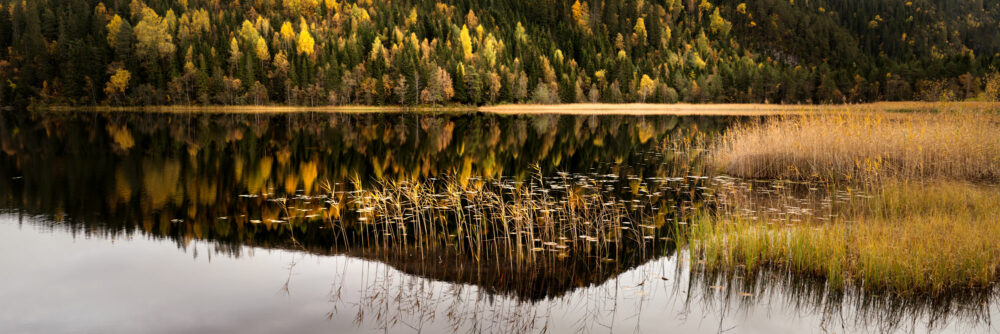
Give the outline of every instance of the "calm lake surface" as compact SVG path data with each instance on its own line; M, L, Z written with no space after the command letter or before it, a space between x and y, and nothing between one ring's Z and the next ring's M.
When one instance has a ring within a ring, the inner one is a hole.
M1000 313L991 295L952 296L944 299L920 300L852 292L829 293L817 280L777 272L753 280L731 275L716 278L694 269L685 248L673 245L669 228L686 222L693 210L710 204L717 184L738 182L705 169L703 144L738 122L761 121L757 118L726 116L502 116L478 114L300 114L258 115L0 112L0 333L260 332L345 333L392 332L709 333L894 332L997 333L990 320ZM618 249L610 256L561 255L548 262L484 261L473 253L454 251L462 241L462 231L440 231L433 247L413 246L415 236L404 234L395 242L364 231L364 215L344 208L363 188L391 182L437 182L446 179L473 186L491 185L499 189L527 184L539 196L569 196L566 188L578 186L600 194L606 203L629 213L636 229L650 228L642 247Z

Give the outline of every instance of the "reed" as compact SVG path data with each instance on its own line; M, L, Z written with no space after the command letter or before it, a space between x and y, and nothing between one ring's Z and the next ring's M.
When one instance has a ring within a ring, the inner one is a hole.
M839 204L817 209L792 221L784 210L757 206L761 202L746 200L750 196L729 196L730 202L722 204L714 214L702 214L685 236L693 250L691 254L710 271L742 268L751 273L767 268L780 268L799 274L813 275L826 278L830 287L837 289L854 286L906 295L938 295L966 289L988 289L993 287L1000 274L1000 222L1000 192L996 187L960 182L921 183L894 181L873 188L850 197Z
M735 125L712 148L711 160L722 172L733 176L762 179L817 179L859 182L873 182L886 179L909 179L1000 180L1000 117L993 113L949 111L938 112L893 113L874 111L841 111L788 117Z
M541 261L558 261L573 256L591 257L612 261L622 252L642 252L655 240L656 230L652 224L644 224L642 220L650 220L652 207L619 199L601 191L593 179L571 178L567 176L544 178L537 175L528 180L498 179L490 180L449 177L419 181L380 180L369 186L363 186L360 181L355 181L355 190L331 208L338 219L335 225L344 230L351 229L357 236L355 245L366 248L405 249L424 255L445 252L469 258L474 261L513 265Z

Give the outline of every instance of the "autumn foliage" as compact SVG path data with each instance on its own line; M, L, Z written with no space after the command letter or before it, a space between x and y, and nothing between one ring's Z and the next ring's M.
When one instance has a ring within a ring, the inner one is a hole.
M996 99L996 72L1000 47L1000 4L952 6L947 0L866 3L860 11L847 2L814 3L770 0L748 3L727 0L711 1L491 1L447 2L415 1L260 0L231 2L215 0L0 0L0 82L0 105L53 104L119 104L142 105L185 104L279 104L302 105L355 104L442 104L619 102L733 102L832 103L919 99L943 100ZM118 70L131 74L126 81Z

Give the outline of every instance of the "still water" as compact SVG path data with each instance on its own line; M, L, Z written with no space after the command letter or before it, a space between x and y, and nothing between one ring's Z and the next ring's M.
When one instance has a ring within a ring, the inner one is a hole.
M462 231L444 231L428 242L416 234L396 239L366 233L353 210L332 210L358 196L358 189L393 182L436 182L443 180L502 189L524 184L558 202L568 185L583 185L636 221L633 229L661 231L686 220L691 211L711 202L712 188L721 179L704 166L704 144L735 123L760 120L746 117L502 116L474 114L242 115L114 113L51 113L1 112L0 121L0 278L0 333L99 332L326 332L339 333L398 332L554 332L798 333L803 332L997 332L989 319L1000 313L989 295L956 296L935 300L914 300L852 292L830 293L816 280L773 272L760 279L709 276L694 268L685 249L674 246L667 232L652 232L637 247L615 248L612 253L560 253L541 261L518 262L499 256L490 261L473 252L457 251Z

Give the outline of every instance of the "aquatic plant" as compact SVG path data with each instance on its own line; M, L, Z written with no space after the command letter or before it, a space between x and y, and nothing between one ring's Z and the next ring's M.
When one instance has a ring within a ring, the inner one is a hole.
M633 202L611 196L599 190L600 184L593 179L572 177L565 174L557 178L543 178L538 175L527 181L448 178L419 181L381 180L366 188L358 179L346 205L340 208L345 219L339 222L365 236L359 239L366 247L399 247L412 248L421 253L430 253L441 246L481 261L504 259L517 263L548 259L562 259L571 255L609 258L622 251L643 251L647 242L654 240L656 226L641 223L652 216L652 208L648 205L632 206Z

